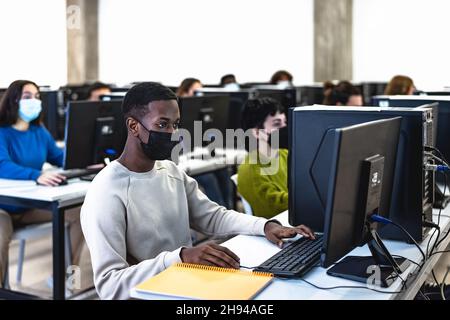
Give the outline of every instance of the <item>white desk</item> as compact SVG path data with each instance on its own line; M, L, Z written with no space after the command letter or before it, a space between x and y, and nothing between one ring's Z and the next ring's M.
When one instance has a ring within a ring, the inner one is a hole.
M426 263L419 274L410 274L419 268L412 263L401 276L407 283L407 288L400 293L393 294L389 293L380 293L365 289L345 288L330 290L317 289L299 279L291 279L287 280L275 278L272 283L256 296L256 300L313 300L317 299L326 300L330 299L337 300L370 300L407 299L413 299L438 260L441 254L435 254ZM253 267L258 265L280 250L277 246L269 242L263 237L239 235L221 244L230 249L240 257L242 266ZM335 277L328 276L325 269L318 267L312 269L303 279L321 287L346 286L364 286L365 284ZM401 242L384 240L384 242L392 255L399 255L420 263L422 258L421 254L415 246ZM441 229L441 236L449 230L450 224L450 205L442 213L440 225ZM365 256L370 255L367 245L354 249L349 255ZM133 298L144 299L160 299L160 297L141 293L131 290L130 294ZM384 288L379 290L391 292L401 291L401 280L397 279L389 288ZM284 212L274 218L288 226L288 213ZM450 236L435 250L440 251L445 249L450 241ZM425 251L430 235L422 242L421 247ZM434 210L433 220L437 221L438 210Z
M39 186L33 181L24 181L0 179L0 202L1 204L31 208L37 208L52 211L53 237L53 277L54 281L53 288L53 295L54 299L65 299L65 278L66 274L65 270L64 253L64 234L65 230L64 225L64 216L65 210L82 204L88 189L89 183L78 179L71 180L67 185L56 187ZM0 297L3 295L8 295L8 290L0 289Z

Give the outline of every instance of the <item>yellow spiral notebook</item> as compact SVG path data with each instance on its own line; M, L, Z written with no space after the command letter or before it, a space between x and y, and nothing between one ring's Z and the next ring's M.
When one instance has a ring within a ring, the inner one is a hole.
M158 274L135 287L136 292L153 294L179 298L225 300L245 300L250 299L268 285L273 278L273 274L267 273L246 271L192 264L182 263L177 263Z

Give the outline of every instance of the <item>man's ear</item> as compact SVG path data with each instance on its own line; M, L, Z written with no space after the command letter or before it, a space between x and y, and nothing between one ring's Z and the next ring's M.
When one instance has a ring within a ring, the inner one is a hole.
M126 120L126 125L128 130L133 136L137 137L139 134L138 130L138 126L139 122L133 118L132 117L128 117Z

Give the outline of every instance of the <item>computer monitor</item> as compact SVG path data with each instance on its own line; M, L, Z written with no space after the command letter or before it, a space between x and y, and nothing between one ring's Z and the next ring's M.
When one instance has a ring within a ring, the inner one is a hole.
M424 235L428 229L423 224L423 220L432 221L432 209L434 190L434 172L424 169L424 162L431 159L424 153L424 146L433 144L431 131L432 125L432 109L399 108L345 107L315 105L308 107L298 107L291 110L291 121L288 127L289 133L288 182L289 196L289 221L291 225L305 224L318 231L323 231L326 207L326 201L329 189L328 180L331 170L331 163L333 140L333 129L365 122L391 118L401 116L402 120L400 139L395 167L394 186L391 192L383 188L383 193L380 212L389 216L390 219L403 226L413 236L416 241L422 241ZM387 226L380 231L384 237L396 240L409 241L403 234L391 226ZM370 145L373 137L368 135L365 144ZM392 196L392 201L386 200Z
M323 84L317 84L313 85L303 86L298 87L298 91L300 92L300 101L299 105L304 105L322 104L324 100L324 91Z
M106 158L113 160L120 156L126 140L127 132L121 106L121 101L89 102L69 102L66 121L65 137L64 169L68 169L85 168L91 165L96 164L103 163Z
M448 96L450 95L450 91L424 91L423 93L428 96Z
M101 96L99 97L101 101L107 101L116 100L123 101L124 98L126 94L126 92L111 92L111 93L103 95L99 95Z
M64 100L63 92L59 90L51 90L40 88L40 98L42 102L42 117L44 124L47 129L51 134L55 140L62 140L64 137L65 115Z
M273 86L256 87L257 92L255 97L268 97L272 98L276 100L287 110L297 106L297 89L293 87L282 89L276 88L278 87L271 85Z
M330 131L333 136L331 161L332 167L328 181L329 189L327 200L323 246L321 256L321 263L324 268L334 264L327 272L329 275L341 277L356 281L367 283L368 278L373 275L374 270L370 271L370 266L378 267L380 276L375 284L385 287L389 286L406 268L409 264L402 258L394 259L386 248L377 232L377 223L371 220L371 215L387 215L381 211L383 202L389 205L401 123L401 117L396 117L391 119L380 120L337 129ZM356 247L363 245L367 242L372 255L367 257L353 256L348 256L339 261ZM367 144L367 137L371 137L371 141Z
M90 86L90 84L83 84L81 85L68 85L60 87L60 89L63 93L64 97L64 106L65 104L66 106L69 101L78 101L87 100L88 98L88 90Z
M242 89L234 91L229 90L225 88L202 88L198 90L197 89L196 94L200 96L229 96L228 119L227 129L237 129L242 128L242 123L241 119L243 108L248 99L253 99L256 95L256 90L252 89Z
M249 88L247 89L254 88L260 86L271 86L275 85L269 82L247 82L240 84L241 89L242 88Z
M361 85L362 90L361 90L363 97L364 105L371 105L372 100L372 96L383 95L388 83L386 82L362 82Z
M199 96L195 97L185 97L179 98L180 118L180 128L185 129L190 133L191 139L191 146L184 145L184 151L192 151L189 147L200 144L204 147L216 138L212 133L203 139L205 132L209 129L215 129L221 132L225 144L226 131L228 124L228 112L230 100L228 96ZM194 127L194 121L201 121L202 127L202 132L195 132Z

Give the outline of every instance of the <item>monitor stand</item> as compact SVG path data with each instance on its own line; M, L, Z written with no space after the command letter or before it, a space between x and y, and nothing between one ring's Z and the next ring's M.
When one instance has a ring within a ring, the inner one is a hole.
M370 230L370 239L368 243L372 256L347 256L327 271L328 275L339 277L359 282L362 282L372 286L388 287L409 267L410 262L404 258L395 258L392 256L384 245L378 233L374 230Z

